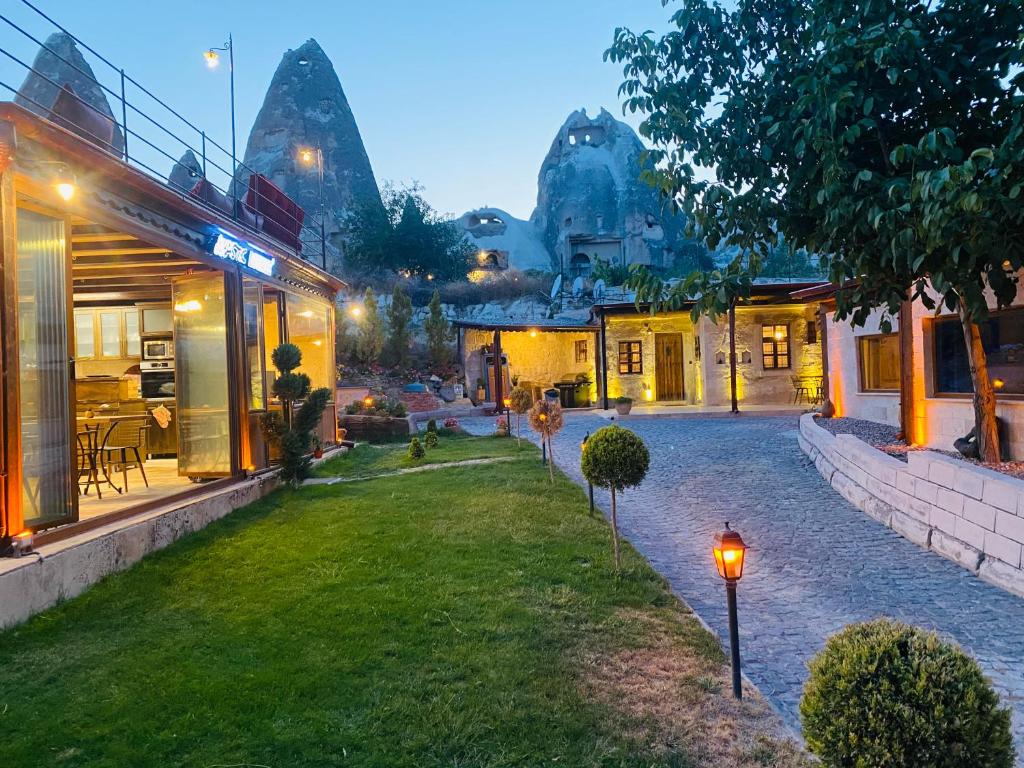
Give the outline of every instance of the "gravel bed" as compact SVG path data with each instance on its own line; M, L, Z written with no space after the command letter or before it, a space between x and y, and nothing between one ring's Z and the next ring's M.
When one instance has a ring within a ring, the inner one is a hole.
M925 450L920 447L907 445L905 441L897 437L899 429L890 425L859 419L843 417L829 419L817 418L815 423L833 434L851 434L872 446L902 461L907 462L907 452L915 450ZM929 449L942 454L1018 478L1024 480L1024 461L1008 461L997 464L983 464L976 460L966 458L956 451Z

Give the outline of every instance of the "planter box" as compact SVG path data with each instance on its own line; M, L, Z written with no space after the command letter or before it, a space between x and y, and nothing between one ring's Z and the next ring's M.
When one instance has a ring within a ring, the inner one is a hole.
M340 415L338 419L338 427L346 430L346 439L356 441L364 441L373 443L382 442L391 442L406 439L413 433L408 418L397 418L378 416Z

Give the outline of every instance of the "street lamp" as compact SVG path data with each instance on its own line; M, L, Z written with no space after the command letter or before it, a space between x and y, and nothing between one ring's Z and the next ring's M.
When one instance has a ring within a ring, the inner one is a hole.
M588 485L589 505L590 513L593 513L595 509L594 496L594 485L588 480ZM590 435L588 431L581 442L581 452L585 451Z
M237 205L237 196L235 192L235 183L237 172L237 153L236 132L234 58L233 51L233 40L230 33L228 39L224 46L218 47L212 47L206 50L203 55L209 69L215 69L219 66L220 56L219 51L228 51L229 59L231 130L232 176L231 182L233 217L237 219L238 214Z
M725 531L716 534L714 541L713 552L718 573L726 581L732 674L732 684L734 697L738 700L742 699L741 670L738 630L736 586L742 575L747 547L740 535L731 529L729 523L725 522Z
M324 186L324 163L322 150L319 143L315 149L306 147L299 150L299 158L301 163L307 166L316 166L318 173L318 181L320 212L320 224L322 267L326 270L326 249L325 216L326 212Z
M503 403L505 411L506 424L509 438L511 437L511 433L510 410L512 402L510 397L507 396L503 398Z

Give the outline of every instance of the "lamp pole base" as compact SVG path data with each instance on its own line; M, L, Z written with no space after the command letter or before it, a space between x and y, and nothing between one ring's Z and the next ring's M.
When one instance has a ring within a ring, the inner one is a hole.
M742 699L741 667L738 630L736 580L728 580L726 584L727 596L731 659L733 696L738 700Z

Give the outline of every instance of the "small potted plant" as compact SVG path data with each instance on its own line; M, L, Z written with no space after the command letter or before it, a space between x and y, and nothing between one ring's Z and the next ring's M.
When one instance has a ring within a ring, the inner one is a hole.
M478 403L482 403L486 396L483 378L478 378L476 383L477 387L476 394L476 398Z
M319 437L313 436L313 456L315 459L319 459L323 457L323 445L321 440Z
M509 430L508 423L505 417L501 416L496 421L496 436L503 437L507 437L509 434Z
M615 408L618 414L622 416L626 416L630 413L633 402L632 398L625 396L618 396L615 401Z

